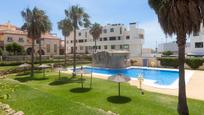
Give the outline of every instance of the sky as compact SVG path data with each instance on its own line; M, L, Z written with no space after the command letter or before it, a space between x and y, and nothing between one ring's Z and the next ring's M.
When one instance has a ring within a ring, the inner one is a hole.
M61 33L58 29L57 26L57 22L58 22L65 17L64 12L64 10L69 8L72 5L78 5L84 8L86 12L90 15L90 19L92 23L96 22L102 25L104 25L110 23L119 23L127 25L132 22L136 22L137 23L139 28L143 28L145 31L145 38L144 47L147 48L153 48L155 49L157 45L155 44L163 43L167 41L171 41L176 40L171 38L166 38L158 22L157 17L153 10L149 7L148 2L148 0L3 0L5 1L1 1L0 14L0 24L8 22L8 21L15 25L19 27L21 27L24 21L21 15L21 11L26 9L27 8L32 8L35 6L43 10L45 10L46 13L49 17L51 21L53 26L52 33L56 33L59 37L63 38Z

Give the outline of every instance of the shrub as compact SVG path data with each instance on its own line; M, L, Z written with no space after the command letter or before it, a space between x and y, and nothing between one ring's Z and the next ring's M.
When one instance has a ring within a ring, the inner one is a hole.
M158 58L158 60L159 60L161 65L165 67L171 67L178 68L179 64L179 62L177 58Z
M5 47L7 52L9 52L10 56L12 52L14 55L21 54L22 54L24 49L23 48L22 46L14 42L15 43L7 44Z
M161 54L164 56L169 56L173 55L173 52L171 51L165 51Z
M200 58L189 58L187 59L186 60L186 64L192 68L193 69L197 69L201 66L203 65L204 61L204 59Z
M1 47L0 49L0 56L4 55L3 54L3 51Z

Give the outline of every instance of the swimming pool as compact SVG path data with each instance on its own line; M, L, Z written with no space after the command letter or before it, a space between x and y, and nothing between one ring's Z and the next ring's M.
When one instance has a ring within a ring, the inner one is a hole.
M102 68L90 67L86 66L88 67L83 67L86 71L91 72L93 72L95 74L107 76L110 76L118 74L122 74L126 76L131 78L132 79L137 79L138 75L142 74L143 75L145 80L144 82L145 84L161 88L177 88L178 84L179 73L178 70L167 70L146 68L135 67L131 67L123 69L114 69ZM188 72L187 75L186 82L188 82L189 78L189 77L193 74Z

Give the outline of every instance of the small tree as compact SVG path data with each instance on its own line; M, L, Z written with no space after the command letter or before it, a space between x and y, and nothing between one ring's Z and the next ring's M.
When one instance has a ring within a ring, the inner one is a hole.
M9 54L10 56L13 51L13 47L12 44L7 44L5 47L6 50Z
M164 56L169 56L173 55L173 52L171 51L165 51L161 54Z
M22 53L24 49L22 46L14 42L14 43L9 44L5 45L7 46L5 47L7 52L9 52L9 55L14 54L12 55L17 55Z

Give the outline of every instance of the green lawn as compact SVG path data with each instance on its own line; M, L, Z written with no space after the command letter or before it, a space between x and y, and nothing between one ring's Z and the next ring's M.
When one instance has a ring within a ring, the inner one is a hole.
M18 66L0 66L0 71L5 70L14 69Z
M121 84L121 90L122 98L116 97L117 93L117 84L109 81L98 79L93 79L93 89L89 89L89 80L87 77L84 86L85 84L86 89L82 90L80 88L80 80L77 78L71 78L70 75L63 74L61 82L56 81L58 77L58 73L50 72L44 79L41 73L37 73L34 78L30 78L26 76L20 76L10 75L10 79L0 80L0 95L9 94L8 99L1 99L2 102L7 103L17 110L21 110L30 115L94 115L105 114L97 109L100 108L106 111L110 111L109 110L122 115L160 115L176 115L177 97L170 96L158 94L157 93L145 92L145 95L142 95L136 87L129 86L128 84ZM193 100L189 99L188 102L190 113L192 115L199 115L204 114L204 102L202 101Z

